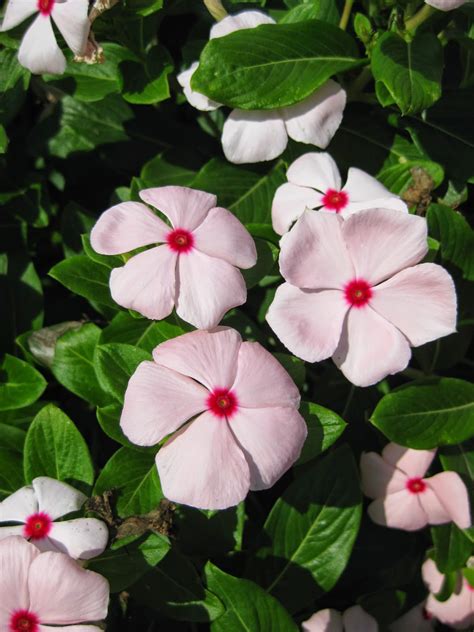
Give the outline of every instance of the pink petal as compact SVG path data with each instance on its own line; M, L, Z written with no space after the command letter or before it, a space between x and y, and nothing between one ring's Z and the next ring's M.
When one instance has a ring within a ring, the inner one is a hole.
M247 494L250 484L249 468L243 453L234 438L226 420L217 419L211 412L206 412L180 430L158 451L156 462L164 495L172 501L204 509L224 509L237 504L243 500Z
M194 233L194 245L200 251L210 256L223 260L232 265L245 269L251 268L256 264L257 258L255 243L249 232L233 214L224 208L212 208L203 222Z
M262 162L271 160L279 156L285 150L288 139L284 122L278 110L268 110L248 111L233 109L224 124L222 135L222 146L225 157L231 162L236 164Z
M343 614L343 623L345 632L378 632L378 625L375 619L360 607L357 605L346 610Z
M384 448L382 452L382 456L384 460L411 478L423 478L428 470L436 454L437 449L425 450L419 450L407 448L393 443L388 443Z
M215 111L221 104L208 98L208 97L196 91L191 88L191 79L200 64L196 61L186 70L180 73L177 77L178 82L182 87L187 100L193 107L201 111Z
M307 435L307 427L301 415L293 408L255 408L249 409L241 407L229 422L230 428L247 459L250 472L250 489L255 490L268 489L293 465L298 458Z
M455 629L467 630L471 630L474 625L474 613L473 592L464 585L459 592L453 594L447 601L442 602L437 600L433 594L429 594L427 602L427 610L441 622Z
M58 551L66 554L75 559L90 559L99 555L105 550L108 540L108 531L104 522L94 518L80 518L72 520L53 523L51 530L46 538L51 546L48 550Z
M390 374L394 374L405 369L410 360L411 354L410 348L406 339L399 331L368 306L360 308L351 308L346 319L338 346L333 355L334 362L343 373L347 379L357 386L369 386L378 382Z
M427 224L424 218L388 209L370 209L350 216L342 226L342 232L355 268L356 276L365 280L374 285L388 278L403 269L419 262L427 252Z
M15 492L0 502L0 522L25 522L28 516L38 511L38 505L36 496L31 486L25 486Z
M289 230L293 222L299 218L307 207L311 209L317 207L321 202L321 194L309 188L296 185L290 183L286 183L277 188L272 204L272 221L275 232L282 235Z
M38 625L38 632L102 632L102 629L96 626L90 625L84 625L62 626L56 626Z
M317 362L332 356L338 345L347 308L341 292L337 290L328 290L318 291L302 290L284 282L277 290L273 301L266 316L266 320L281 342L296 356L309 362Z
M435 8L442 11L450 11L459 7L466 3L467 0L425 0L426 4L430 5Z
M449 522L451 519L449 514L445 508L441 503L433 491L428 486L424 491L418 494L419 500L427 517L429 525L437 525Z
M91 232L91 246L98 253L109 255L122 254L140 247L156 243L162 243L166 241L166 235L172 230L146 206L136 202L124 202L110 208L101 215Z
M237 369L237 359L242 340L238 332L230 328L219 327L212 331L194 331L166 341L157 346L153 352L153 356L156 363L188 376L204 385L211 391L215 388L230 388L234 382Z
M212 26L210 33L210 39L221 37L239 30L253 28L261 24L274 24L275 22L271 17L259 11L253 10L247 10L234 15L229 15L224 18Z
M458 474L450 471L446 471L429 478L426 481L427 486L432 490L448 515L448 521L451 520L461 529L467 529L472 525L468 492L464 483Z
M18 525L14 526L10 526L0 527L0 540L3 540L9 537L14 536L20 536L24 537L23 535L24 529L24 525Z
M298 103L282 110L288 136L295 141L314 145L323 148L327 147L341 124L347 97L345 90L337 83L330 79L310 96Z
M65 483L48 477L37 477L31 482L38 501L38 510L41 512L46 512L52 520L66 515L72 512L78 511L83 505L87 498L84 494Z
M430 559L427 559L422 566L422 576L423 580L430 592L435 594L439 593L442 587L444 580L444 575L440 573L434 561Z
M336 215L307 210L300 217L290 232L285 234L281 239L280 270L286 281L300 288L317 289L342 289L345 283L353 278L354 270L349 254L341 233L341 226L345 221Z
M374 289L371 305L379 314L388 320L400 330L408 339L412 346L418 346L455 332L456 328L457 304L454 284L450 275L440 266L429 263L425 263L403 270Z
M379 525L411 531L420 529L424 527L428 524L428 519L419 501L417 494L413 494L406 490L402 490L375 500L368 506L368 513L372 520Z
M110 278L110 287L112 298L121 306L135 310L149 319L160 320L168 316L174 308L176 285L176 266L178 255L166 245L161 245L133 256L123 267L113 269Z
M394 467L389 464L380 456L374 452L370 452L361 454L360 466L361 472L361 484L363 492L366 496L375 499L405 489L408 478Z
M74 561L62 553L47 552L39 555L31 565L28 581L30 596L30 607L32 611L37 613L42 623L64 625L93 621L98 621L106 617L109 597L109 588L107 580L95 572L85 570Z
M133 443L143 446L150 446L156 444L169 434L173 432L185 422L206 408L206 400L209 394L207 390L193 380L170 369L151 362L145 361L140 364L130 379L126 390L120 425L124 433Z
M303 632L344 632L342 618L339 612L333 609L326 609L318 611L307 620L303 622L301 627Z
M9 0L6 6L2 25L1 26L0 31L6 31L13 28L38 11L37 1L33 0Z
M360 202L355 202L351 203L350 200L346 207L340 211L340 216L346 217L362 210L377 209L391 209L406 213L409 212L407 205L398 197L385 197L383 198L378 198Z
M396 197L384 186L375 178L371 176L367 173L355 167L351 167L348 171L348 177L343 189L349 196L350 202L367 202L374 199L383 198ZM370 209L375 207L366 207Z
M337 165L332 157L327 153L310 152L301 156L291 164L287 172L287 178L290 183L297 185L310 187L318 190L323 193L330 189L341 190L341 177Z
M140 198L146 203L159 210L166 215L171 222L174 228L183 228L192 231L203 222L210 209L216 206L217 199L215 195L186 187L176 186L163 186L165 187L151 188L140 191Z
M0 542L0 627L1 631L10 629L8 624L12 611L19 609L27 609L29 605L28 584L28 575L32 562L40 554L36 547L19 536L12 536Z
M431 632L434 628L434 620L425 618L424 614L425 610L425 602L422 602L411 609L399 618L393 623L389 627L390 632L407 632L411 630L414 632Z
M18 59L20 64L35 74L42 74L46 73L57 74L61 74L65 71L66 65L66 59L57 44L50 18L39 14L30 26L24 35L18 53Z
M68 0L64 3L54 2L51 16L69 47L75 54L79 55L84 53L90 29L90 22L88 18L88 11L89 5L88 0Z
M209 329L217 326L227 311L232 308L244 304L247 298L247 292L245 282L240 271L222 259L211 257L195 249L191 252L181 256L178 261L179 288L176 301L176 312L185 321L200 329Z
M239 406L247 408L255 408L288 406L298 408L300 401L300 392L286 370L266 349L256 342L243 342L240 347L237 363L237 373L232 389L236 393Z

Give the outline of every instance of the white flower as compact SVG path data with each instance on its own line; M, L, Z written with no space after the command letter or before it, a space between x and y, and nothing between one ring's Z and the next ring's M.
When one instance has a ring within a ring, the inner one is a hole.
M223 151L229 161L235 163L250 163L271 160L280 155L286 147L289 137L296 141L315 145L325 149L341 124L347 94L335 81L329 80L305 100L291 106L274 110L259 110L251 111L234 109L224 124L222 138ZM274 19L258 11L245 11L233 16L228 16L213 26L210 33L210 39L221 37L235 31L248 28L253 28L261 24L275 24ZM191 67L178 76L178 80L189 103L198 110L213 111L222 105L191 89L191 79L198 66L198 62L194 62Z
M66 66L66 59L58 46L51 22L52 18L65 40L70 49L77 55L84 53L90 28L90 23L87 16L88 10L88 0L10 0L6 9L3 22L0 31L6 31L16 26L34 14L39 13L26 32L21 43L18 55L19 62L33 73L38 74L49 73L62 74Z
M461 6L467 2L467 0L425 0L426 4L430 5L435 8L442 11L449 11L457 8Z
M0 503L0 522L22 523L18 525L0 527L0 540L13 535L21 535L32 542L40 551L52 551L64 553L75 559L89 559L102 553L108 542L108 530L103 522L94 518L80 518L57 522L57 519L79 510L86 500L86 496L67 484L47 477L38 477L33 480L31 485L19 489Z

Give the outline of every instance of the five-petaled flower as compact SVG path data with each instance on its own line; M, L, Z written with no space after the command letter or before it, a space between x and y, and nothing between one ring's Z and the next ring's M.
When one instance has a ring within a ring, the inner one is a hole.
M287 282L279 287L267 315L267 321L283 344L295 355L309 362L316 362L331 357L347 378L355 385L368 386L406 368L411 356L410 346L418 346L454 332L456 323L456 295L452 278L441 266L429 263L416 265L427 253L427 226L424 218L387 209L371 209L353 214L345 220L336 214L306 211L281 239L280 271Z
M108 531L104 522L94 518L77 518L58 522L57 519L77 511L81 508L86 500L86 495L67 484L48 477L38 477L32 480L32 484L19 489L0 503L0 522L21 523L0 527L0 540L13 535L21 535L35 544L37 548L43 551L53 551L65 553L76 559L89 559L102 553L108 542Z
M362 608L357 605L349 608L341 614L336 609L327 609L321 610L312 615L309 619L302 623L302 632L378 632L378 625L376 620Z
M168 435L173 434L158 452L156 462L164 494L170 500L204 509L222 509L235 505L244 499L250 489L257 490L270 488L298 458L307 433L306 424L298 412L300 397L298 389L288 374L275 358L258 343L243 342L236 330L220 327L212 331L195 331L161 343L153 352L154 362L143 361L129 380L120 424L124 433L135 444L145 446L156 444Z
M135 310L150 319L160 320L168 316L174 308L181 318L198 328L204 329L216 326L229 309L245 303L247 295L245 282L239 268L248 269L256 264L256 251L253 239L237 218L227 210L216 206L216 196L186 187L167 186L140 191L141 200L160 210L171 221L171 228L144 204L136 202L124 202L109 209L102 214L91 232L91 245L97 252L108 255L121 254L151 244L156 246L131 257L123 267L116 268L111 272L110 285L112 297L121 306Z
M467 489L459 475L451 471L446 471L427 478L425 476L437 450L417 450L405 448L390 442L383 450L381 456L373 452L363 454L361 458L361 471L362 489L367 496L375 500L369 505L368 513L375 522L382 525L411 531L422 528L429 524L434 525L446 523L452 521L461 529L468 528L471 524L469 500Z

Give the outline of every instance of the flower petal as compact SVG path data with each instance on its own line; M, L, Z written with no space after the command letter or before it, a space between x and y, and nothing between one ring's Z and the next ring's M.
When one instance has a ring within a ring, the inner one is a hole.
M437 449L425 450L420 450L407 448L394 443L389 443L384 448L382 452L382 458L387 462L411 478L423 478L428 470L436 454Z
M178 186L165 186L163 187L151 188L143 190L139 192L140 197L143 201L159 210L167 216L171 222L174 228L183 228L192 231L203 222L210 209L216 206L217 199L215 195L202 191L186 187Z
M371 302L373 309L399 329L408 339L412 346L418 346L455 332L456 328L457 304L455 287L452 278L440 265L425 263L403 270L375 288Z
M442 623L455 629L466 630L471 630L474 625L474 605L473 592L464 585L460 592L453 593L449 599L445 601L438 601L434 595L430 594L427 601L427 610Z
M280 110L284 118L287 132L289 137L298 142L310 144L323 148L327 147L341 124L347 97L345 90L337 83L330 79L311 95L295 105Z
M9 0L6 7L0 31L6 31L13 28L38 11L37 1L33 0Z
M425 219L414 215L401 213L390 209L369 209L350 216L342 225L342 233L354 265L357 277L361 278L374 285L388 278L403 269L418 263L427 252L427 224Z
M239 30L253 28L261 24L274 24L275 22L271 17L262 12L254 10L247 10L236 14L227 16L212 26L210 33L210 39L218 38Z
M157 346L152 353L156 363L196 380L207 387L211 391L215 388L230 388L234 382L237 370L237 359L242 340L240 335L236 330L225 327L219 327L211 331L194 331L166 341Z
M302 623L302 632L344 632L341 614L337 611L333 609L325 609L319 611L312 615L309 619Z
M88 625L58 626L38 625L38 632L102 632L102 629L97 626L92 625Z
M51 16L65 40L70 49L77 55L82 54L86 47L91 24L88 18L88 11L89 5L88 0L66 0L66 2L54 2Z
M427 516L428 524L433 525L445 524L451 521L450 515L432 490L428 486L424 491L418 494L419 500Z
M0 502L0 522L25 522L28 516L38 511L38 504L36 496L32 487L30 486L26 486L21 488Z
M416 494L412 494L407 490L402 490L375 500L368 506L368 513L372 520L379 525L411 531L420 529L424 527L428 524L428 520Z
M24 525L17 525L11 526L0 527L0 540L4 540L6 538L13 536L20 536L24 537Z
M225 156L229 161L236 164L261 162L271 160L279 156L285 150L288 139L284 121L277 110L246 111L233 109L223 126L222 139L222 145Z
M359 211L373 209L390 209L399 211L405 213L409 212L407 205L399 197L386 197L374 199L362 202L350 202L340 211L340 215L345 218Z
M91 232L91 246L98 253L109 255L122 254L143 246L166 241L166 235L172 230L146 206L136 202L125 202L114 206L102 213Z
M50 18L39 14L30 26L24 35L18 53L18 59L20 64L35 74L42 74L47 73L56 74L60 74L64 73L66 66L66 59L57 44Z
M176 280L176 264L178 255L166 245L161 245L133 256L124 266L112 270L110 278L110 289L112 297L118 304L124 307L135 310L147 318L157 320L163 319L171 313L175 302Z
M277 188L272 203L272 220L274 231L281 236L289 230L293 222L299 218L307 208L312 209L320 205L321 199L321 194L310 188L296 185L290 183L286 183Z
M330 189L341 190L341 177L336 163L332 157L327 153L310 152L301 156L292 163L287 172L287 178L290 183L297 185L310 187L318 190L323 193Z
M234 438L225 419L218 419L210 412L206 412L180 430L158 451L156 461L164 496L172 501L204 509L224 509L235 505L242 501L248 493L250 482L249 469L245 457Z
M27 609L29 605L28 584L28 576L32 562L39 556L39 551L22 537L18 536L12 536L0 542L0 627L1 631L10 629L9 622L12 611L19 609Z
M235 216L225 208L216 207L210 210L206 218L194 233L194 244L197 249L207 255L221 259L234 266L245 269L251 268L256 264L257 258L255 243L249 232Z
M32 483L38 502L38 510L41 512L46 512L52 520L66 515L72 512L77 511L82 507L87 498L84 494L65 483L48 477L38 477L33 479Z
M356 605L347 609L343 614L343 621L345 632L378 632L378 625L376 620L364 610L360 606Z
M330 290L316 291L302 290L284 282L277 290L273 301L266 316L266 320L281 342L296 356L309 362L317 362L332 356L339 342L345 315L348 309L339 290Z
M120 425L124 433L133 443L143 446L150 446L159 442L167 435L173 432L184 423L206 408L205 402L208 396L208 391L193 380L170 369L145 360L138 366L129 381L125 394L124 405L121 416Z
M179 289L176 301L176 312L185 321L200 329L209 329L218 325L227 311L232 308L244 304L247 298L247 292L245 282L241 273L238 269L221 259L211 257L195 249L191 252L179 257L178 264Z
M367 496L374 499L405 489L408 478L393 466L388 463L380 456L374 452L368 452L361 455L360 465L361 473L361 485L363 493Z
M368 306L361 308L351 308L347 316L339 343L333 357L335 363L349 381L358 386L365 387L376 383L390 374L394 374L406 368L411 356L410 348L406 339L397 329Z
M108 540L108 531L105 523L100 520L93 518L80 518L72 520L53 523L51 530L47 538L53 546L48 550L55 550L66 554L75 559L90 559L99 555L105 550Z
M442 587L444 580L444 576L438 569L434 561L430 559L427 559L422 566L421 572L423 580L430 592L435 594L439 593Z
M427 4L439 10L444 11L450 11L459 7L466 3L467 0L425 0L426 4Z
M191 80L199 65L199 62L195 61L187 70L181 72L177 77L178 82L181 86L188 102L195 108L201 111L213 111L220 107L221 104L196 91L191 88Z
M374 199L396 197L383 185L375 178L367 173L355 167L351 167L348 171L348 177L343 189L349 196L350 202L366 202ZM368 208L375 208L373 207L365 207Z
M434 493L448 515L448 521L451 520L461 529L466 529L472 525L469 501L469 496L465 485L461 478L457 473L449 471L445 471L427 479L426 484Z

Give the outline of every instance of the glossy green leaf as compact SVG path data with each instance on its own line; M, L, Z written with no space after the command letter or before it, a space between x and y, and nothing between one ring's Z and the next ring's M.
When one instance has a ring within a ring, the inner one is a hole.
M42 375L34 368L25 362L13 356L6 354L0 366L0 411L16 409L20 409L33 403L39 398L46 388L46 382Z
M130 378L140 363L146 360L151 360L151 355L147 352L135 346L118 343L109 343L111 344L100 345L96 347L94 361L97 377L102 388L114 398L120 402L123 402L124 394Z
M183 334L190 330L186 323L178 324L177 320L173 315L161 321L152 321L142 318L134 318L127 312L119 312L112 320L108 326L103 329L100 338L100 345L114 342L130 344L146 351L150 352L159 344L167 340Z
M451 208L440 204L431 204L428 210L427 216L430 234L441 242L441 254L443 259L452 263L459 267L463 273L463 277L469 280L474 280L474 231L462 214Z
M0 447L0 500L7 496L8 496L23 486L25 482L23 474L22 461L22 455L16 451L10 450L5 447Z
M445 573L453 572L465 566L468 559L474 549L474 545L455 524L451 523L430 528L434 546L434 560L440 572Z
M331 446L343 433L347 425L345 421L338 415L330 410L314 403L302 401L300 408L300 413L304 418L308 427L308 435L303 447L300 457L296 464L305 463L316 457Z
M110 293L109 284L110 268L93 261L85 255L76 255L68 258L55 265L49 272L49 275L73 292L91 301L112 307L117 308L116 304L111 297Z

